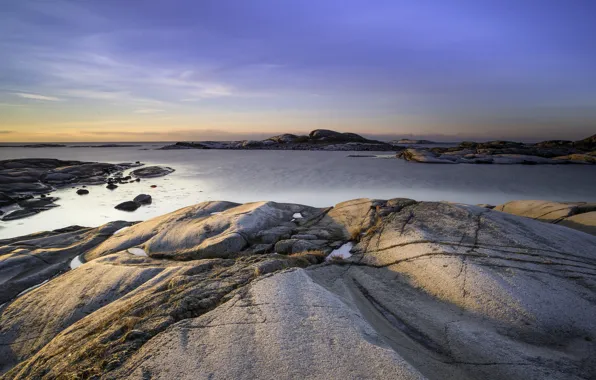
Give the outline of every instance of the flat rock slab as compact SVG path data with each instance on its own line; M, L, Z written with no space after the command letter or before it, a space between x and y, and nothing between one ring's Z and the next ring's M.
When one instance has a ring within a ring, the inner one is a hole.
M147 376L162 378L166 373L169 378L186 379L206 378L251 379L362 378L395 379L423 379L419 373L385 343L357 310L349 307L335 295L316 284L302 269L266 278L251 285L245 294L239 295L221 307L200 317L177 324L148 342L113 378L143 379Z
M132 170L131 175L137 178L149 178L160 177L165 176L174 172L174 169L169 167L153 166L145 167L138 169Z

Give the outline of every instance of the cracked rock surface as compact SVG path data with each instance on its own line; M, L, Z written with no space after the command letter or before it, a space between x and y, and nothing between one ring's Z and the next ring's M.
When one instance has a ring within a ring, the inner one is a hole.
M595 235L596 235L596 203L582 202L557 202L541 200L521 200L517 201L512 201L495 207L496 210L512 214L561 225Z
M6 285L0 293L8 302L0 307L0 372L4 378L97 378L120 379L262 378L521 379L587 379L596 377L596 291L596 236L558 225L476 206L396 198L391 200L356 199L324 209L262 201L243 205L227 202L206 202L119 230L125 226L112 224L95 229L74 228L0 242L0 270ZM53 251L50 259L64 264L77 255L86 263L73 270L49 275L34 266L31 273L43 272L28 287L50 280L25 293L9 285L29 276L28 266L12 259L33 260ZM350 258L325 260L325 256L349 241L354 244ZM135 256L130 248L141 250L148 256Z

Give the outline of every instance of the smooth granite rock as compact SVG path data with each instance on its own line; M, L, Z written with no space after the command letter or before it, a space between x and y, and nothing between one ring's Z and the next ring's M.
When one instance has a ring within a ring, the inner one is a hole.
M562 225L596 235L594 228L596 225L596 203L582 202L555 202L543 200L521 200L519 201L512 201L495 207L495 210L543 221Z
M298 378L487 379L590 379L596 375L596 236L562 226L477 206L396 198L389 200L356 199L323 209L264 201L240 205L227 202L206 202L116 231L119 226L48 233L0 242L0 272L4 276L0 294L9 302L0 307L0 370L7 379L44 378L168 379L175 378L294 379ZM46 266L34 254L46 261L78 257L85 263L64 274L42 272ZM542 212L572 214L564 218L591 214L589 204L566 205L566 212L542 203ZM36 281L15 289L16 278L33 275ZM337 249L345 253L341 259L324 260ZM17 294L46 280L50 281L25 293Z

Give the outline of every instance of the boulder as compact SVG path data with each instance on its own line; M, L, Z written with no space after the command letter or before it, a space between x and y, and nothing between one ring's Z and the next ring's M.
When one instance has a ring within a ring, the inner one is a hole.
M105 187L110 190L114 190L118 188L118 186L116 184L112 183L107 183L109 184Z
M142 205L152 204L152 198L150 195L146 194L140 194L134 198L134 202L136 202Z
M264 238L263 232L290 222L294 213L302 212L306 215L317 213L317 209L299 205L270 202L258 202L241 205L228 202L205 202L197 205L184 208L173 213L138 224L109 239L106 243L89 253L90 257L96 257L134 247L143 248L149 257L182 260L209 258L227 258L235 255L253 243L271 243L272 241ZM286 230L289 237L291 230Z
M125 201L115 206L115 210L116 209L123 211L132 212L137 210L141 205L140 203L133 201Z
M79 195L84 195L89 194L89 190L83 189L78 189L76 193Z

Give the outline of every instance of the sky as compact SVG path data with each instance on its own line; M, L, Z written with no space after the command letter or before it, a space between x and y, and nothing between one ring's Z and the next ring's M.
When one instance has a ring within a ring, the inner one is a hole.
M0 142L231 140L267 136L286 132L304 133L320 127L370 136L431 138L446 141L462 139L510 139L515 140L580 139L596 133L596 2L588 0L133 0L0 0Z

